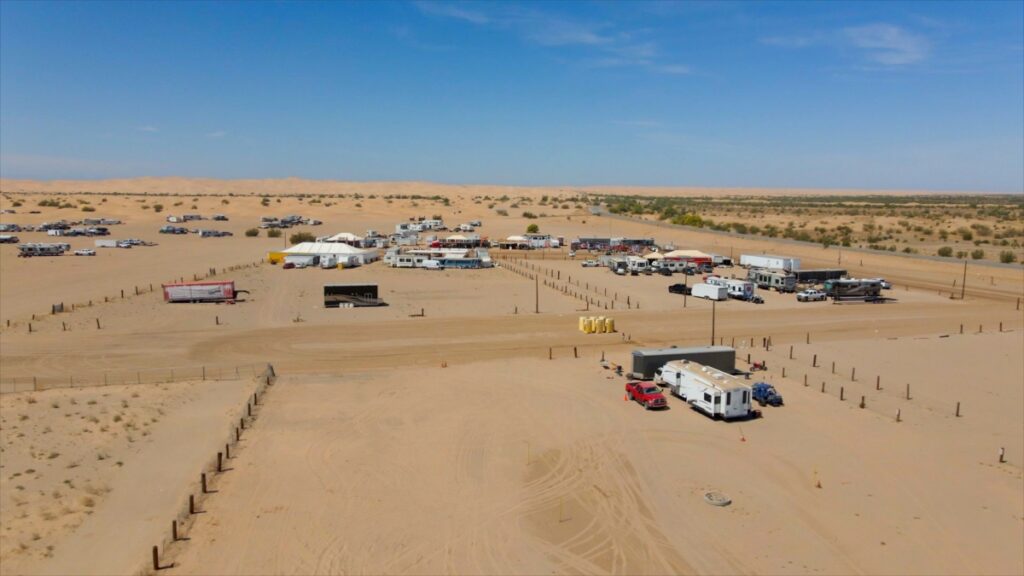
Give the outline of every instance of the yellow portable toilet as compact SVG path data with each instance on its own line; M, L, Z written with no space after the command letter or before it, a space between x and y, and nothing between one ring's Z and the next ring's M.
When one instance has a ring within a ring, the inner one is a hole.
M615 333L614 319L608 316L605 320L605 327L607 333Z
M596 322L595 331L601 333L605 333L606 331L605 321L605 317L596 317Z
M588 334L593 333L594 329L592 319L589 317L583 317L584 325L584 332Z
M586 333L586 317L580 315L578 324L579 326L579 330L582 332Z

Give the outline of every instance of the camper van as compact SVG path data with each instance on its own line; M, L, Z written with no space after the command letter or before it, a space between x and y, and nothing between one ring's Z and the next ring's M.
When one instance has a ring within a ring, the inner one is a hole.
M671 393L712 418L726 420L749 417L753 414L751 407L751 389L737 378L722 371L686 360L678 360L667 363L656 377L656 382L668 387Z

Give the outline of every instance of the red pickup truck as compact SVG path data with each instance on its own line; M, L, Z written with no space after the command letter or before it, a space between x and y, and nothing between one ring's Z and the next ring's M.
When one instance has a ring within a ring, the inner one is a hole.
M628 399L638 402L648 410L667 407L667 402L665 398L658 387L651 383L634 381L626 383L625 388Z

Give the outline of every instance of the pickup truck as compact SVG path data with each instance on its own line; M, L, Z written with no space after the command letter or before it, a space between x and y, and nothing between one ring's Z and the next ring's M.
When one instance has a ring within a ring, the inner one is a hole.
M822 301L827 300L827 295L825 292L815 289L808 289L797 293L797 299L799 302Z
M663 408L667 407L667 402L664 396L658 387L652 383L644 382L632 381L626 383L625 387L627 399L635 401L644 406L647 411L656 408Z
M668 287L668 292L676 294L691 295L691 289L688 285L680 283L676 283L678 284L673 284Z

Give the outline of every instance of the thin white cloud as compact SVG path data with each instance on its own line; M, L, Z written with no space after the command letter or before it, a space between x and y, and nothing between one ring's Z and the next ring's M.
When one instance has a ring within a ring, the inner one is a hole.
M415 2L415 6L422 12L430 15L450 18L460 20L474 24L481 25L490 23L491 19L486 15L478 11L466 8L461 4L421 1Z
M213 132L208 133L205 135L207 138L216 139L225 137L227 134L227 132L223 130L218 130Z
M930 56L931 44L928 38L897 25L886 23L875 23L861 26L855 26L829 31L820 31L804 34L763 37L758 40L763 44L783 48L799 49L817 46L827 46L837 49L854 50L863 59L873 66L895 68L923 62Z
M414 4L425 14L449 18L473 24L512 32L518 35L526 42L546 47L576 48L590 52L590 56L579 60L583 65L590 68L628 67L642 69L653 73L677 75L691 73L690 67L679 64L662 62L656 42L649 40L637 40L636 36L644 36L651 31L629 31L617 30L615 24L576 19L515 5L418 2ZM480 10L481 5L489 8L486 13Z
M898 26L887 24L873 24L864 26L844 28L842 32L846 39L855 47L864 51L865 56L869 61L886 66L902 66L922 61L928 57L930 49L930 44L924 36L912 33Z
M160 132L157 127L151 125L137 126L137 130L141 132L152 133Z

